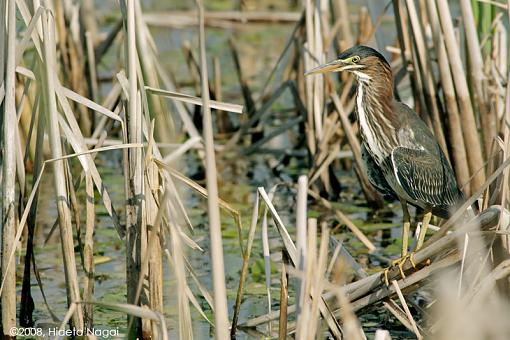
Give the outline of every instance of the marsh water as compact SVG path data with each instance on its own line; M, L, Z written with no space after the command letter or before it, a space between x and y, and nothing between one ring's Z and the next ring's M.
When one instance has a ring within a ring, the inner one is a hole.
M276 173L274 155L256 153L246 157L218 157L220 197L241 212L245 235L249 225L256 188L261 185L267 190L277 184L281 184L275 195L275 204L292 236L295 232L294 223L295 190L286 184L296 183L298 175L307 173L305 157L294 156L289 163L279 165ZM235 38L242 61L241 66L255 94L262 87L283 49L293 29L293 24L248 24L234 26L229 29L206 28L208 55L220 57L225 101L242 104L242 97L228 44L230 38ZM384 259L398 254L400 247L400 206L393 202L386 202L386 207L375 215L367 206L353 171L337 173L342 188L336 198L335 207L348 215L379 246L379 253L369 258L363 245L331 216L328 220L336 238L341 239L351 254L366 263L370 260L371 265L365 269L372 271L384 263ZM32 288L35 304L34 319L39 327L60 324L52 315L61 320L67 310L65 282L58 229L48 238L57 216L53 193L52 175L47 173L44 178L40 192L36 242L36 264L48 306L35 279ZM108 215L102 209L102 204L96 196L96 222L94 240L95 271L96 279L94 298L99 301L121 303L126 301L124 241L119 239ZM203 248L203 252L188 249L187 256L202 283L212 289L209 257L206 200L185 186L181 186L186 208L194 227L192 238ZM164 66L173 72L183 92L193 93L193 89L185 87L189 76L181 45L188 40L193 47L197 46L196 28L179 29L155 27L150 30L155 39ZM268 312L260 229L258 229L252 253L250 269L240 317L241 322ZM222 213L223 243L230 318L238 284L242 261L237 232L233 219L227 214ZM96 159L100 173L111 194L116 211L123 217L124 191L121 162L122 154L118 151L111 151L99 155ZM392 329L393 338L407 338L411 334L389 315L371 314L369 310L360 317L367 335L372 336L377 328ZM121 334L126 329L126 315L95 307L94 326L103 329L119 328ZM199 162L192 151L182 158L178 166L182 172L204 185ZM300 10L287 2L266 0L261 2L247 1L247 7L256 10ZM110 19L119 15L114 2L96 2L99 15L99 23L107 27ZM197 339L208 338L211 334L211 326L192 308L194 334ZM175 336L177 325L177 305L166 294L164 305L169 329ZM158 1L144 1L144 12L190 8L189 2L164 6ZM270 222L270 250L275 263L280 257L282 245L277 232ZM279 276L275 266L273 271L272 300L273 310L278 308ZM271 141L271 147L282 150L292 146L293 136L284 136ZM231 1L216 0L208 4L210 10L233 10ZM171 292L175 283L168 265L164 263L165 275L164 292ZM327 211L317 206L309 206L309 216L327 215ZM284 111L288 104L284 99L276 104L275 113ZM363 1L352 1L351 12L355 13ZM204 299L198 299L211 319L212 315ZM239 338L249 338L249 334L239 331ZM269 120L265 128L270 129L276 120ZM99 74L112 72L99 68ZM113 51L109 58L119 57ZM291 291L290 304L295 299ZM382 29L392 32L391 26Z

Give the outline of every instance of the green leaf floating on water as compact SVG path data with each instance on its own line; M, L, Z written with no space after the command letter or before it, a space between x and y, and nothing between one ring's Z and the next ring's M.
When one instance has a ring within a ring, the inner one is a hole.
M102 256L98 255L100 256L94 256L94 264L97 265L103 264L112 261L112 258L107 256Z
M307 217L310 218L317 218L321 216L322 214L321 212L316 210L311 210L311 209L307 211Z
M333 208L337 209L341 211L345 214L350 214L366 212L370 212L371 208L350 204L343 202L331 202Z
M395 223L369 223L365 224L363 223L359 225L358 225L361 230L366 231L384 230L399 227L399 224Z

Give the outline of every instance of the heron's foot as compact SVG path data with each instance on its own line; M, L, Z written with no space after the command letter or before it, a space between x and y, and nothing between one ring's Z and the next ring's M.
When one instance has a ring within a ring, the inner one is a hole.
M416 250L412 252L409 257L409 260L414 269L417 269L417 264L414 259L415 253L416 255L417 250ZM430 265L431 261L430 259L427 259L424 264L427 266L428 265Z
M409 259L409 260L414 269L418 268L417 267L416 262L415 264L414 257L416 252L414 251L410 254Z
M409 258L410 260L410 256L411 255L407 254L400 258L392 261L390 266L384 269L384 280L386 285L389 286L389 282L388 275L391 268L395 266L398 266L401 278L404 279L406 276L404 272L403 267L405 263Z

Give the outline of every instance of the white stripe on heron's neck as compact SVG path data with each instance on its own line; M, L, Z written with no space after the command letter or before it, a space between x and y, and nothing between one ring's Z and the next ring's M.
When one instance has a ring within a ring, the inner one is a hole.
M362 81L358 81L358 89L356 101L357 102L358 118L361 131L367 145L369 152L376 158L376 162L380 164L384 158L383 153L379 145L368 121L367 113L364 108L363 102L364 90L364 85Z

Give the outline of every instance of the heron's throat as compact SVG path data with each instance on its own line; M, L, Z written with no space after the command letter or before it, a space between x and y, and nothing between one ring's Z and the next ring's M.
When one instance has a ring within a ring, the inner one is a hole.
M396 136L396 125L395 127L396 118L392 108L393 96L392 84L378 84L373 78L365 79L358 78L357 105L358 119L361 135L370 153L378 163L382 162L386 157L390 155L392 149L397 145Z

